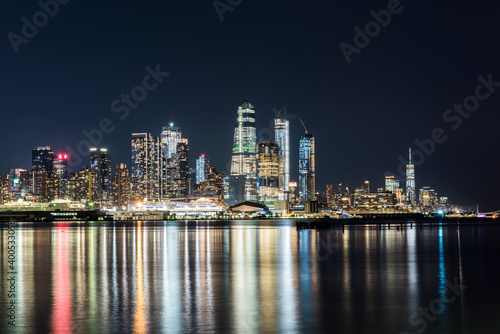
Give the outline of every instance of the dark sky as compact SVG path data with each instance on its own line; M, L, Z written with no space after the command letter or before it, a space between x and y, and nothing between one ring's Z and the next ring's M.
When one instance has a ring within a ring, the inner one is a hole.
M342 41L353 45L356 25L362 29L373 19L369 12L387 9L387 1L282 1L244 0L221 21L211 1L91 1L73 0L59 8L59 12L15 53L8 37L9 31L21 36L22 16L31 21L40 8L35 0L3 1L0 12L0 25L3 37L0 48L2 131L0 172L7 173L11 167L30 168L32 148L49 145L61 153L85 139L81 131L96 128L103 118L111 119L116 130L104 136L101 146L110 149L113 163L130 163L131 132L149 132L157 136L173 112L175 122L189 140L192 163L200 153L206 153L217 169L225 171L230 157L237 108L246 98L256 107L259 138L266 139L273 109L286 105L289 115L300 115L317 140L317 189L323 191L326 183L344 182L353 188L370 179L372 187L382 187L385 172L397 173L400 154L406 157L408 147L415 147L414 140L429 138L434 128L442 128L448 137L416 170L417 188L429 185L442 195L464 205L480 203L482 210L500 209L499 142L500 86L455 131L442 119L445 111L475 92L480 75L500 82L499 47L500 7L492 1L401 1L402 9L359 54L352 54L352 62L348 64L339 46ZM141 83L147 67L157 65L170 75L121 121L110 107L112 102ZM297 180L298 137L303 128L295 117L292 121L292 180Z

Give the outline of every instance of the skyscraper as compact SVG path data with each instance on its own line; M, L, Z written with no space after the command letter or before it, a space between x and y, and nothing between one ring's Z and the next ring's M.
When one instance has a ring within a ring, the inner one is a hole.
M189 150L188 139L182 138L177 144L177 153L179 156L179 166L178 164L179 172L179 178L178 197L187 197L189 193Z
M74 173L70 173L68 182L69 184L69 190L70 200L77 201L83 203L89 202L93 200L94 196L90 187L92 186L93 173L88 166L84 166L79 172Z
M54 159L53 166L53 170L50 179L52 197L58 199L66 199L69 197L68 178L68 154L57 154Z
M167 166L166 167L166 189L165 198L178 198L187 197L189 192L189 151L188 140L182 137L177 144L176 153L172 154L170 158L166 159Z
M255 201L257 196L257 174L256 151L256 137L255 110L253 106L246 100L238 109L237 114L237 122L235 127L233 149L231 164L231 169L230 182L228 192L228 204L233 204L245 201Z
M92 183L93 193L95 194L95 198L92 200L99 203L102 205L111 204L112 183L111 166L110 156L108 153L106 148L96 149L98 148L90 148L90 167L94 179Z
M54 158L54 153L50 146L40 147L36 149L32 150L32 170L39 170L52 171Z
M385 176L385 191L393 193L395 192L396 186L395 178L392 174L392 176Z
M299 144L299 192L300 202L303 203L310 200L315 200L315 137L306 130L306 133L301 134Z
M276 142L268 141L270 142L259 142L258 147L258 180L259 184L258 191L258 196L260 201L274 201L278 200L283 188L282 181L283 183L283 163L282 156L280 153L280 148Z
M290 125L289 120L283 118L279 118L279 113L275 119L275 141L277 142L280 149L279 151L282 158L282 168L283 170L281 178L282 178L281 185L282 183L282 188L279 196L281 200L285 200L290 201L290 191L289 187L290 177L290 168L289 145L289 139Z
M407 165L406 166L406 199L407 203L412 205L414 207L417 203L416 199L415 180L415 170L413 162L412 164L411 148L409 148L409 161Z
M131 184L129 172L126 165L122 163L117 165L114 173L113 180L113 204L117 207L121 209L126 208L128 204L131 200Z
M50 146L40 147L36 149L32 150L32 160L31 183L31 190L32 194L36 196L36 200L40 202L50 200L51 194L51 185L50 183L54 160L54 153Z
M175 124L171 122L162 128L161 139L161 144L164 155L166 159L171 159L172 155L177 153L177 145L181 139L181 128L173 125Z
M163 155L160 143L160 138L147 133L134 133L132 136L132 160L131 171L132 193L132 199L137 201L154 200L159 199L161 191L160 178L160 172L162 159Z
M207 179L210 169L210 163L208 159L205 155L206 154L201 154L199 158L196 161L196 184L207 181Z

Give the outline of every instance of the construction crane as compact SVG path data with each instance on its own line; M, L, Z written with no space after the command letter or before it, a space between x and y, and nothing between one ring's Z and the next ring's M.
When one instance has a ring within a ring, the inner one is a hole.
M173 122L174 112L173 112L169 121L167 124L167 127L171 127L173 126Z
M300 117L297 118L300 120L300 121L305 130L305 133L308 134L309 132L307 128L304 123Z
M283 109L284 108L280 108L279 112L278 113L275 117L277 119L278 119Z

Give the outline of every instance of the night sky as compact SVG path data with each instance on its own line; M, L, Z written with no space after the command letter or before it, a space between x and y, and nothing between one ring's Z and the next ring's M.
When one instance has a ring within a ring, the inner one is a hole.
M0 12L0 25L3 36L0 48L2 131L0 173L8 173L11 168L31 168L31 149L50 144L56 153L67 152L85 138L81 131L95 129L103 118L110 118L115 130L105 135L99 147L108 147L114 164L124 162L130 165L130 141L132 132L149 132L156 136L172 115L190 144L191 168L198 155L205 152L218 170L226 171L230 158L237 107L247 98L256 109L258 139L269 139L269 125L276 109L286 106L291 122L291 180L298 180L298 138L303 129L295 115L302 118L317 141L317 190L323 192L327 183L346 183L353 189L369 179L373 188L382 187L385 172L398 174L399 156L407 157L408 147L418 148L413 141L428 139L435 128L442 128L448 138L416 168L416 187L431 186L441 195L463 205L480 204L481 211L500 209L499 142L500 86L454 130L459 121L445 122L443 116L447 110L475 93L479 75L500 82L500 50L498 42L500 7L491 1L403 1L389 23L348 63L339 46L342 42L354 45L355 27L364 30L366 24L374 19L369 12L387 9L388 1L270 1L246 0L224 13L222 22L211 1L91 1L73 0L59 7L59 11L15 52L7 34L11 32L22 37L23 16L33 23L33 15L41 9L35 0L3 1ZM142 83L148 65L154 69L158 63L161 71L171 73L123 120L110 108L113 101ZM88 163L87 155L79 165Z

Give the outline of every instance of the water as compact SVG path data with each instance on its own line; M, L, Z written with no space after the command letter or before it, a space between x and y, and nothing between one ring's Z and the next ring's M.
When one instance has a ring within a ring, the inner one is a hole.
M8 229L4 223L0 231L1 260L0 309L0 332L35 332L124 333L128 332L209 333L390 333L472 333L495 332L500 306L499 272L500 226L444 226L380 229L369 226L353 226L319 231L311 230L297 231L292 220L258 220L225 222L153 222L119 223L110 222L48 223L42 224L18 223L15 229L15 298L9 298L7 245ZM9 302L15 301L15 327L8 325ZM419 307L428 313L419 314Z

